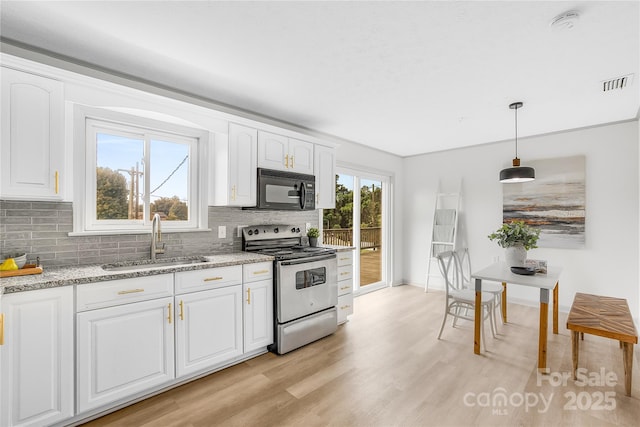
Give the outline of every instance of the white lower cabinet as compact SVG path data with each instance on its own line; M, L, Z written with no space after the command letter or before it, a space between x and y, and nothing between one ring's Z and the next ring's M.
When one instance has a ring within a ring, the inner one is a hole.
M273 341L274 332L273 327L273 292L272 279L248 283L243 284L244 306L244 352L248 352L271 345Z
M346 322L349 315L353 314L353 251L341 251L337 253L338 295L337 315L339 324Z
M84 412L130 396L170 381L174 378L174 332L173 297L156 299L77 313L77 360L78 412Z
M179 377L209 368L239 356L243 354L242 333L242 285L237 285L217 289L180 295L175 297L176 336L176 370Z
M273 262L263 262L261 263L244 264L243 269L243 292L244 338L244 352L247 353L261 348L265 348L274 343L273 288Z
M49 425L66 419L73 416L74 407L73 392L74 388L73 379L73 286L7 294L2 297L0 315L0 398L0 426L36 426Z

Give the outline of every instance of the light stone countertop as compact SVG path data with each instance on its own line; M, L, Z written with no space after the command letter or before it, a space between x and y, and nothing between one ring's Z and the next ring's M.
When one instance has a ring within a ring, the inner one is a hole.
M273 261L274 257L246 252L234 252L234 253L206 256L207 262L192 264L161 266L149 264L148 268L122 271L109 271L102 269L101 265L91 265L51 268L44 266L42 274L8 277L0 279L0 295L33 290L100 282L104 281L131 278L177 272L262 262L268 262ZM135 261L130 265L136 265Z
M323 243L322 247L324 247L334 249L338 252L343 252L350 251L355 249L356 248L352 246L348 246L330 245L324 245Z

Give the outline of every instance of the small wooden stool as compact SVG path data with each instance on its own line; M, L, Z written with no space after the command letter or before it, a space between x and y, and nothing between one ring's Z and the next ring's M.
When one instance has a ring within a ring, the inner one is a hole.
M631 396L633 353L633 346L638 343L638 336L626 299L600 296L580 293L576 293L567 321L567 329L571 330L572 344L573 376L576 380L576 372L578 365L579 346L580 334L584 340L585 333L618 340L623 350L623 358L625 377L625 390L627 396Z

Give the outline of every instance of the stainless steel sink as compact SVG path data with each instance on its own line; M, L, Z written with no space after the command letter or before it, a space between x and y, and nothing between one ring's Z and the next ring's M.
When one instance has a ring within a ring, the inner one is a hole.
M106 271L132 271L146 269L151 269L159 267L176 266L196 264L208 262L207 258L197 256L199 257L183 257L177 258L157 259L154 261L149 260L128 262L127 261L123 262L101 265L102 269Z

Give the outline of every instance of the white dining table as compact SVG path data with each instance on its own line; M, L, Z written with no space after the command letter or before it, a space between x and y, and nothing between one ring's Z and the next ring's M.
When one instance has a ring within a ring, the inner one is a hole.
M509 264L503 262L497 262L472 274L472 278L475 279L475 304L474 337L474 354L480 354L480 330L482 310L481 300L482 280L501 282L503 286L501 309L503 321L507 323L507 284L511 284L532 287L540 289L540 308L539 331L538 362L538 369L542 372L546 371L548 324L548 315L549 293L553 291L553 333L558 335L558 299L559 277L563 268L556 266L548 266L546 274L521 275L511 272Z

